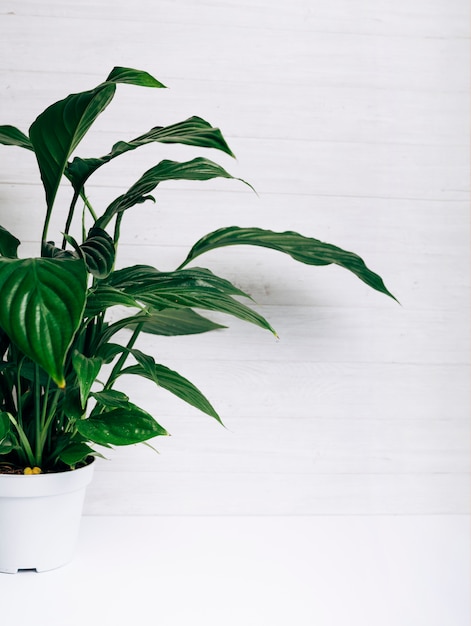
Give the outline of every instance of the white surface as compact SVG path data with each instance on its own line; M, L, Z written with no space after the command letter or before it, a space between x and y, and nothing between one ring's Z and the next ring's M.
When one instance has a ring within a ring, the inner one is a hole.
M120 85L114 102L96 124L96 136L76 152L83 157L105 154L116 140L133 138L157 124L169 124L196 114L221 127L239 160L208 153L231 172L255 184L259 198L235 181L162 185L155 204L136 207L125 217L119 265L148 262L162 269L174 269L201 234L231 224L295 230L358 252L401 300L401 308L338 268L309 268L269 251L248 248L220 250L199 261L252 294L281 337L279 343L260 330L230 321L231 330L193 338L146 341L140 346L196 383L219 410L228 430L149 384L133 378L122 385L174 435L156 443L160 457L143 448L117 451L111 463L100 463L85 506L88 514L460 514L469 512L470 425L469 324L470 317L469 140L469 2L465 0L205 0L48 0L43 2L0 0L0 124L12 123L25 131L42 108L71 92L96 86L115 64L147 69L170 87L166 90L147 90ZM19 149L0 147L0 223L28 243L20 252L37 251L38 222L45 203L32 156ZM187 159L201 153L188 147L149 146L102 169L88 193L98 210L162 158Z
M29 572L0 576L2 623L33 623L39 626L57 626L155 624L162 626L288 626L468 626L470 621L469 518L464 516L370 517L356 516L322 517L86 517L83 521L80 545L75 562L61 569L40 574Z

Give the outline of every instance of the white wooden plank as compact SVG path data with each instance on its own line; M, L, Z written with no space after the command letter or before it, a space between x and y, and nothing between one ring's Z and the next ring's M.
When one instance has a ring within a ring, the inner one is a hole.
M320 84L353 84L378 88L391 87L400 88L435 89L441 80L440 90L463 90L463 73L452 61L466 54L467 44L465 38L435 39L425 37L421 39L393 36L387 37L348 33L347 37L341 33L312 33L308 31L303 36L292 30L227 27L218 29L211 25L202 25L196 29L192 23L175 23L159 29L157 37L155 23L150 20L132 21L126 20L109 22L105 30L101 20L91 21L87 16L77 19L6 15L3 19L5 36L2 42L6 53L20 37L31 46L42 46L41 58L9 54L4 57L3 69L43 71L43 60L53 64L57 72L66 73L82 67L95 67L97 72L105 72L116 63L116 50L120 49L120 58L128 59L126 65L138 67L147 59L166 59L164 82L173 75L191 74L194 78L223 80L230 76L237 80L246 80L250 69L250 81L262 80L286 86L302 80ZM55 49L73 49L80 50L80 57L55 55ZM83 32L87 32L88 47L83 45ZM181 51L184 41L188 45Z
M179 372L197 385L212 402L229 429L243 431L246 421L258 421L262 419L306 419L351 420L364 419L397 421L398 429L403 428L402 420L445 421L449 419L468 419L471 410L469 389L470 369L461 365L407 365L376 363L372 366L366 363L316 363L304 361L278 362L259 359L253 361L243 360L235 349L231 354L223 353L218 360L189 359L187 353L175 354L164 359L158 351L156 358ZM167 392L146 381L141 381L136 377L122 378L118 386L136 402L146 408L172 432L181 432L180 422L202 441L208 429L211 434L221 428L209 418Z
M254 82L248 91L246 81L226 80L222 81L200 80L172 77L167 90L153 91L119 89L115 104L96 122L96 128L110 135L105 141L110 147L117 137L125 139L137 136L152 126L170 124L196 114L221 127L230 142L237 137L270 138L321 141L337 141L361 143L394 143L436 145L464 145L469 132L469 95L465 90L461 93L438 92L432 99L427 91L393 89L386 86L372 95L371 90L354 85L337 84L326 86L304 83L290 85L289 89L283 89L280 85L263 82ZM0 68L0 82L3 86L0 107L1 121L7 120L26 130L37 114L55 100L64 97L80 85L86 90L105 78L96 74L72 76L56 84L56 73L16 73Z
M183 472L161 473L148 471L142 472L97 471L93 482L89 489L85 506L85 514L90 515L258 515L307 515L326 514L345 515L352 514L379 515L392 514L403 515L426 514L465 514L469 512L469 477L465 475L442 474L368 475L304 475L233 473L226 474Z
M312 475L333 474L465 474L469 471L470 429L468 419L408 419L405 415L394 419L363 418L353 414L345 419L312 419L298 418L296 413L287 418L263 417L255 414L251 419L235 417L225 420L226 430L208 419L170 419L159 411L156 416L161 416L173 436L157 438L153 443L160 455L143 446L136 446L112 451L101 450L110 462L99 461L100 471L145 471L163 473L218 473L305 475L308 481Z

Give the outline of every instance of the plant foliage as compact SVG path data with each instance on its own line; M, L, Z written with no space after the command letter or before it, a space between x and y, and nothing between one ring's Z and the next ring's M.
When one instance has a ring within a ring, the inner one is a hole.
M209 332L221 327L193 309L222 312L275 332L263 317L240 299L250 297L225 279L201 267L185 267L198 256L216 248L235 245L260 246L282 252L303 263L313 265L336 264L352 272L372 288L392 297L380 277L369 269L360 257L330 244L292 232L278 233L257 228L224 227L203 237L192 248L183 264L173 272L162 272L145 264L115 270L117 247L124 214L135 205L154 198L150 195L163 180L205 181L214 178L234 178L218 164L200 156L188 162L162 161L144 173L128 190L99 211L90 206L84 186L97 170L121 155L154 142L184 144L201 148L212 148L234 156L219 129L197 116L167 127L157 126L133 139L116 143L106 155L95 158L72 156L81 141L111 101L120 83L161 89L165 86L146 72L116 66L103 83L88 91L72 94L50 106L36 118L27 134L10 125L0 126L0 143L34 152L45 192L45 206L40 258L18 258L19 238L0 225L0 459L19 467L32 466L51 471L74 467L96 452L93 445L108 446L129 445L167 434L164 426L113 386L123 376L142 376L219 421L219 415L209 401L190 381L133 347L141 333L168 336ZM64 219L63 240L60 248L48 239L49 224L61 183L70 184L71 203ZM69 234L80 198L84 203L88 228L79 242ZM119 305L129 309L129 314L111 322L108 310ZM124 329L129 332L126 344L116 343L116 334ZM104 381L99 377L106 366L108 374Z

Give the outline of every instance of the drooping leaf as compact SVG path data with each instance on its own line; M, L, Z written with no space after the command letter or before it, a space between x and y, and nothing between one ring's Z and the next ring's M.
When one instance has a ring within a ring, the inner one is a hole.
M234 226L217 230L203 237L194 245L180 268L185 266L201 254L220 247L236 245L251 245L264 247L288 254L294 259L305 264L321 266L332 264L338 265L350 271L372 288L395 299L385 286L381 277L369 269L361 258L354 253L346 251L336 246L289 231L280 233L257 228L242 228Z
M43 368L61 388L65 385L63 367L66 354L75 333L80 324L85 302L87 277L84 263L77 259L26 259L16 260L0 258L0 291L2 300L0 308L0 325L20 350Z
M276 334L266 319L252 309L232 297L233 295L250 297L226 280L215 275L207 269L197 268L172 272L161 272L149 266L140 265L113 272L103 285L98 285L95 292L97 300L102 300L102 289L105 293L111 288L151 307L158 310L198 308L222 312L255 324Z
M133 85L157 88L165 88L165 86L146 71L117 66L111 71L106 80L108 82L131 84Z
M13 126L9 125L0 126L0 144L18 146L32 151L34 150L31 142L29 138L21 131L17 128Z
M87 357L75 350L72 356L72 362L74 370L77 376L80 392L81 405L84 408L90 393L92 385L94 383L103 363L101 359L97 357Z
M111 203L96 224L96 225L104 229L114 215L147 200L151 191L160 183L165 181L176 180L206 181L218 177L238 180L252 187L245 181L234 177L216 163L202 157L198 157L188 162L179 162L164 160L154 167L145 172L141 178L124 194Z
M102 445L128 445L145 441L156 436L168 435L167 431L161 426L156 421L149 413L128 402L127 408L119 408L76 422L77 431L89 440Z
M0 255L9 258L17 258L17 249L21 242L17 238L4 228L0 225Z
M134 374L148 379L154 382L159 386L167 390L189 404L222 423L218 414L214 408L208 400L194 384L176 372L160 364L156 364L153 358L137 350L130 351L138 361L138 365L130 366L122 370L121 374Z
M36 155L46 195L48 214L50 213L68 158L92 125L95 120L111 101L115 92L116 86L112 81L100 85L92 90L70 95L49 107L34 121L29 130L30 139Z
M66 167L67 176L77 191L82 189L87 179L100 167L115 158L129 151L153 142L170 143L178 143L200 147L218 149L234 157L220 130L211 126L208 122L198 117L191 117L185 121L165 127L155 127L148 132L128 142L121 141L115 144L107 155L100 158L88 158L84 159L77 157Z
M216 323L190 309L166 309L168 310L154 311L136 315L134 321L128 320L127 327L132 328L140 323L142 332L150 334L165 336L175 336L205 333L214 330L226 328L226 326Z

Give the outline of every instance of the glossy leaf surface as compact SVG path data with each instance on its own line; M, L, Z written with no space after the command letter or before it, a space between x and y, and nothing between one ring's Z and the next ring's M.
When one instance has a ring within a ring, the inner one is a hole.
M80 323L85 302L86 288L86 271L82 261L69 259L54 260L50 259L35 259L13 260L0 258L0 291L2 295L2 301L0 309L0 325L20 350L43 368L61 388L65 385L63 366L67 350Z
M17 128L13 126L9 125L0 126L0 144L16 146L22 147L33 151L33 147L29 138L21 131Z
M11 258L17 258L17 249L21 242L13 235L8 231L1 226L0 227L0 256Z
M184 121L167 127L155 127L148 132L128 142L122 141L116 143L108 154L100 158L88 158L84 159L77 157L67 166L67 175L76 190L80 190L93 172L103 165L122 154L153 142L170 143L176 143L220 150L232 156L232 152L223 137L219 129L213 127L206 121L198 117L192 117Z
M280 233L256 228L227 227L217 230L200 239L193 247L181 267L183 267L200 255L211 250L222 247L236 245L250 245L264 247L288 254L294 259L305 264L322 266L332 264L338 265L350 271L372 288L395 299L385 286L381 278L367 267L363 260L357 255L330 244L289 231Z
M76 427L78 432L92 442L103 445L128 445L141 442L160 435L168 435L167 431L157 423L153 417L145 411L129 402L125 408L118 408L87 419L76 421Z
M105 295L109 286L122 293L157 310L197 308L217 311L231 315L255 324L276 334L274 330L267 321L258 313L232 297L233 295L250 297L226 280L215 275L207 269L197 268L172 272L161 272L149 266L136 266L116 271L108 279L109 285L104 285ZM101 299L102 286L96 288L95 297Z
M115 66L108 76L106 80L116 83L122 83L140 86L156 88L165 88L165 86L146 71L125 67Z
M92 90L71 95L47 108L32 124L29 131L30 139L35 151L46 195L47 204L49 212L52 207L68 158L84 136L100 113L104 110L113 98L117 86L113 83L105 83Z
M97 222L97 226L105 228L114 215L149 199L149 195L157 185L164 181L177 180L206 181L218 177L237 180L246 183L234 177L216 163L202 157L198 157L188 162L180 162L164 160L154 167L145 172L141 178L124 194L120 196L110 204L103 215Z

